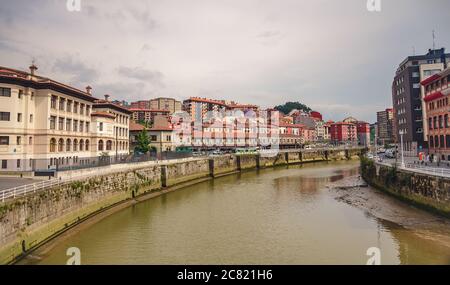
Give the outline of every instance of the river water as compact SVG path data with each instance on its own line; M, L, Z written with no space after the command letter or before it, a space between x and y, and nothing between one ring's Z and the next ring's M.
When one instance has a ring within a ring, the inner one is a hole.
M65 253L69 247L78 247L81 252L81 264L366 264L369 257L365 254L368 248L375 247L380 249L381 264L450 264L450 248L430 237L450 234L450 225L438 218L428 225L426 238L417 233L413 227L406 228L391 221L378 218L365 209L344 202L337 198L335 191L327 185L359 174L358 162L335 162L251 171L207 181L136 204L111 215L88 227L64 239L59 240L45 253L35 253L23 263L42 264L65 264L68 258ZM384 203L393 213L414 212L415 219L430 220L430 215L401 203ZM360 191L377 191L369 187Z

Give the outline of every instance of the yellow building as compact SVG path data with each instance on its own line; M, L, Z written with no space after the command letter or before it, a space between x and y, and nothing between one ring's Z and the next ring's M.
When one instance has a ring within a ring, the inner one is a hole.
M36 75L37 66L31 65L29 73L0 66L0 172L27 172L68 167L72 165L86 164L99 155L97 137L99 116L92 113L107 112L115 116L119 115L127 119L121 119L120 123L115 121L116 116L111 123L114 127L122 128L123 135L117 138L120 145L125 144L122 154L128 153L127 134L130 112L124 109L119 111L109 103L105 106L92 96L90 86L83 91L41 76ZM115 133L108 138L116 138Z

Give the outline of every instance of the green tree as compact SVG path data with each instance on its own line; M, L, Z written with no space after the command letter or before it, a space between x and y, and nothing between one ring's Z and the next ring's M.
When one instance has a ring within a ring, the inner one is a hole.
M150 148L149 143L150 145L150 141L147 130L147 126L145 126L143 130L140 132L136 138L137 144L135 148L135 152L137 152L144 153L144 154L149 152Z
M296 109L301 111L308 112L312 111L312 109L305 105L299 102L288 102L283 105L279 105L275 107L275 109L285 114L287 114L293 110Z

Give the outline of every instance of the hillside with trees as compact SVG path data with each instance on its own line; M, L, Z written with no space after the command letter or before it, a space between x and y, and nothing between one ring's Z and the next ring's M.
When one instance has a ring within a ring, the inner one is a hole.
M275 107L275 109L285 114L287 114L290 112L295 109L306 112L310 112L313 110L307 106L306 105L299 102L288 102L283 105L279 105Z

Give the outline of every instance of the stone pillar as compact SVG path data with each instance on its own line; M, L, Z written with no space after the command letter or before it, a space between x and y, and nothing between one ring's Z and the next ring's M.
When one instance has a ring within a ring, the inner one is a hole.
M209 160L209 172L211 177L214 177L214 159L212 158L210 159Z
M161 168L161 179L162 187L167 187L168 174L167 165L162 165Z
M236 155L236 160L237 170L240 171L241 171L241 157L240 155Z

